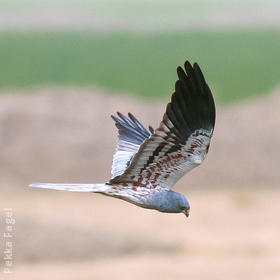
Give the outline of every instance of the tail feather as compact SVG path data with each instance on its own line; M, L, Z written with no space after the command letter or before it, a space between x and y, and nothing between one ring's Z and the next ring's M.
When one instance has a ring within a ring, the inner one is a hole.
M75 192L103 192L107 190L108 188L109 187L105 184L63 184L45 183L33 183L28 186L30 187L37 188L41 188L57 190L63 190Z

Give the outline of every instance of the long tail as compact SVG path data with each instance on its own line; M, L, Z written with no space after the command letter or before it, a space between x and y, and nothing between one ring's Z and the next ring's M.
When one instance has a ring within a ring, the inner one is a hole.
M106 192L107 189L108 191L109 186L105 184L62 184L44 183L33 183L28 186L30 187L37 188L41 188L59 190L63 190L75 192Z

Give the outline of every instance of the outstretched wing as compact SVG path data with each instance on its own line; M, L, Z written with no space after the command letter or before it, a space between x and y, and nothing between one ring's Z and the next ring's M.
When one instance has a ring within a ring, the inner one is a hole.
M138 151L142 143L154 133L153 129L150 125L149 129L150 133L146 130L140 122L130 113L128 113L128 118L121 113L117 112L119 118L115 117L116 116L111 116L115 122L116 127L118 128L119 138L116 152L113 158L113 161L111 173L113 178L122 174L126 170L130 163L132 158Z
M179 66L177 70L179 79L175 85L175 91L172 96L171 101L167 106L166 111L160 124L152 136L144 141L139 150L132 159L130 164L123 174L112 179L109 183L132 183L136 186L140 186L155 187L160 186L166 188L170 188L186 173L202 163L207 154L215 123L215 106L212 94L197 63L192 66L188 61L185 64L185 71Z

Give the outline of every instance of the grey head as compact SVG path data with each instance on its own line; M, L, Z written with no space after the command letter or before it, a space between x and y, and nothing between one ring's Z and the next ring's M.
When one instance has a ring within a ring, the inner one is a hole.
M156 194L153 198L153 208L161 212L172 213L184 213L188 218L189 214L190 206L188 201L184 195L170 190L168 191L160 192Z

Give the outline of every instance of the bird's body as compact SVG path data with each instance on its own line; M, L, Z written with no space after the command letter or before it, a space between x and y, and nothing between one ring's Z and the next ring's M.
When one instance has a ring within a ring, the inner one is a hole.
M174 213L187 212L184 214L188 215L189 204L185 196L179 193L169 190L163 188L159 186L157 187L148 188L147 186L137 186L134 184L121 184L111 185L107 183L103 184L63 184L41 183L35 183L30 185L31 187L35 187L59 190L65 190L75 192L87 192L98 193L109 196L121 199L134 204L140 207L144 208L157 210L161 212Z
M151 127L147 131L143 126L130 112L127 117L118 112L118 117L112 116L119 131L119 140L116 152L113 159L112 172L112 178L105 184L59 184L37 183L31 184L32 187L48 188L52 189L85 192L94 192L122 199L141 207L169 213L185 213L188 217L190 207L186 198L181 194L171 190L174 184L186 173L202 163L207 154L215 123L215 107L213 97L200 69L196 62L193 67L189 62L185 62L185 72L181 67L177 69L179 79L175 85L175 91L167 108L159 127L155 130Z

